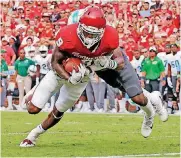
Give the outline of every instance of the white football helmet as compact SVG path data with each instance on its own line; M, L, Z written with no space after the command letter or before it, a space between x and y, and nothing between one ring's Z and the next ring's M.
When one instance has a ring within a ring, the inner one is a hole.
M32 59L34 57L36 53L35 54L36 50L34 46L30 46L28 52L29 55Z
M30 76L34 76L36 74L37 68L35 65L30 65L28 69L28 73Z
M44 45L41 45L39 48L40 56L44 58L47 56L48 52L48 47Z

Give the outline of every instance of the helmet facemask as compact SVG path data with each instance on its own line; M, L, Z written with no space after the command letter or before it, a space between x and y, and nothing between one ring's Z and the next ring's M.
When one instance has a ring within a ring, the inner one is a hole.
M35 51L31 50L33 51L29 51L29 55L31 58L35 57Z
M84 24L79 23L77 30L77 34L84 46L85 46L89 49L95 44L99 42L101 39L104 33L104 28L101 28L99 29L95 27L89 26L87 26Z
M40 51L40 56L44 58L47 56L48 52L46 51Z

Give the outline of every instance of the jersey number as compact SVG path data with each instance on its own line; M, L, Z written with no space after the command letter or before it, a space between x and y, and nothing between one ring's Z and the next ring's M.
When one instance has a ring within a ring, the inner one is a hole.
M172 68L179 67L179 63L178 60L174 60L176 61L171 61L171 66Z
M63 42L62 38L59 38L56 42L57 46L60 47L63 43Z
M168 61L166 60L164 60L164 67L167 67Z
M46 64L42 64L42 69L47 70L47 65Z

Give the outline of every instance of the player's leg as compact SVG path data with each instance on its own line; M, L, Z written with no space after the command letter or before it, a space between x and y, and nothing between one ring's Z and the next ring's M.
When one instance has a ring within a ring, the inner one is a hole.
M57 77L54 73L53 71L49 71L47 74L38 85L33 88L27 95L26 99L26 103L27 109L30 114L35 114L39 113L48 101L51 96L64 84L62 83L58 83ZM61 81L60 78L59 80Z
M40 134L42 134L50 128L57 124L63 116L64 112L66 111L73 106L76 101L78 100L85 88L87 84L87 82L84 82L76 85L68 84L63 85L60 90L59 96L56 102L52 112L48 115L47 119L44 120L42 124L39 125L30 132L26 139L21 142L20 147L31 147L35 146L36 141Z
M24 140L20 143L20 147L31 147L35 146L37 138L47 130L55 125L60 121L63 116L64 112L62 112L58 111L56 107L54 106L53 110L49 113L48 117L39 125L32 130Z
M164 114L166 120L168 117L168 115L162 104L162 102L159 96L153 96L157 98L155 99L152 99L152 98L150 93L145 90L143 92L136 73L132 67L130 63L126 57L125 58L125 65L123 69L119 71L109 70L97 72L98 76L102 78L110 85L113 87L118 88L121 90L122 86L124 88L128 95L134 102L140 106L140 107L145 113L144 121L143 122L141 132L144 137L148 137L151 133L154 119L155 113L153 106L157 106L157 113L159 109L159 111L162 111L162 114ZM155 101L153 105L152 103L151 100L154 100ZM161 112L159 112L160 115Z

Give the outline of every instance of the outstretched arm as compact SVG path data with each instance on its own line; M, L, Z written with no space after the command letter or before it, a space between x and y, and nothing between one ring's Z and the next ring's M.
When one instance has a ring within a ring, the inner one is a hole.
M94 60L94 64L96 65L90 66L92 70L97 71L104 69L112 69L121 70L124 66L124 58L123 53L119 47L115 49L111 52L105 56L100 56L98 59Z
M121 51L120 47L116 48L113 52L112 59L116 61L117 62L117 66L116 70L121 70L124 66L124 58L122 50Z
M57 46L54 50L53 55L52 53L52 57L51 64L53 69L58 75L59 76L64 79L68 80L70 76L65 70L62 64L63 61L66 57L63 52L60 51L58 47Z

